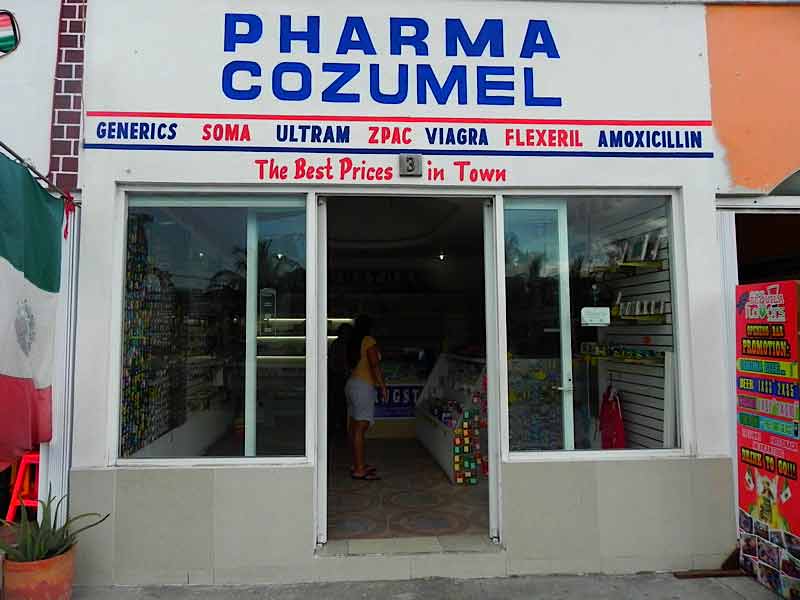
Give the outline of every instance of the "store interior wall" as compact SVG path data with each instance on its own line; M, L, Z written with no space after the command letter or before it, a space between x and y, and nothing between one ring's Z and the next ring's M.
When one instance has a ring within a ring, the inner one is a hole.
M736 237L739 283L743 284L792 279L800 279L800 249L797 242L797 233L800 229L800 213L793 213L764 211L757 213L736 213Z

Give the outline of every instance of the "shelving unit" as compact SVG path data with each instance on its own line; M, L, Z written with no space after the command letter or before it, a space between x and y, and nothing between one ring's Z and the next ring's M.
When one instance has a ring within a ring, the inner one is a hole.
M614 322L621 321L631 321L649 323L658 323L656 324L666 323L666 317L663 315L640 315L636 316L621 316L613 320Z
M276 416L295 416L301 414L305 409L304 395L306 371L306 319L301 317L273 317L259 322L259 331L256 337L257 347L256 365L257 369L256 393L258 398L256 421L272 425ZM328 343L336 339L335 330L341 323L353 323L351 318L329 318L328 323Z
M662 260L657 260L655 261L625 261L617 264L617 268L650 269L662 269L664 264Z
M622 261L615 269L597 275L614 299L620 293L622 305L612 307L612 323L598 332L598 343L610 347L628 348L631 352L657 353L655 358L641 358L617 356L581 356L582 360L596 366L597 390L588 392L590 396L601 395L610 382L620 391L622 396L622 410L628 448L672 448L680 443L676 426L676 404L674 390L672 306L669 238L660 234L668 229L668 205L664 204L647 210L639 215L637 220L624 219L606 224L597 234L609 240L636 240L648 234L651 241L657 235L659 242L656 260ZM652 300L656 300L661 311L654 314L620 314L626 302L643 302L652 307Z
M183 380L180 361L172 351L178 336L177 308L175 291L149 259L144 221L131 215L128 232L128 241L124 333L127 342L123 355L120 424L120 456L130 456L185 420L185 409L174 400L180 395Z
M300 399L298 394L305 389L306 353L305 318L272 318L259 321L256 342L257 347L256 366L256 423L274 426L276 417L298 415L305 409L305 404Z
M176 290L171 273L160 268L153 259L146 230L147 216L131 214L129 218L126 262L125 317L123 323L125 346L123 350L120 426L120 456L131 457L196 455L223 433L228 421L221 414L231 409L226 404L222 374L226 360L210 351L212 324L211 307L203 289ZM213 413L213 419L204 417Z
M657 366L663 367L664 363L664 359L646 359L628 358L609 356L587 355L581 355L577 358L583 359L585 361L603 361L634 365Z

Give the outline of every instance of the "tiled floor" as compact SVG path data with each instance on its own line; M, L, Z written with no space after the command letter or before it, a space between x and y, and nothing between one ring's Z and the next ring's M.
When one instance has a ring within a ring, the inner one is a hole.
M367 440L367 460L378 468L381 481L360 481L351 479L349 471L350 458L346 448L337 447L332 450L332 462L328 485L328 540L362 540L392 538L422 538L418 543L436 545L438 536L470 535L488 537L488 521L489 503L487 478L482 478L476 486L459 486L452 484L424 447L416 440L375 440Z

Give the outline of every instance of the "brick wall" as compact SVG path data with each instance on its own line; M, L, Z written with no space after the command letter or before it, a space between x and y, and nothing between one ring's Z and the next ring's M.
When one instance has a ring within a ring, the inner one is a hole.
M77 187L79 147L81 136L82 94L84 55L84 40L87 0L61 0L60 21L52 109L49 177L62 189L73 190Z

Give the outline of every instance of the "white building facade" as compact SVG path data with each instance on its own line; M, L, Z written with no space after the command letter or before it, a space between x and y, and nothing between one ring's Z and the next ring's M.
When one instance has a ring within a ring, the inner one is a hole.
M754 193L733 183L726 159L731 149L718 141L709 62L709 7L699 4L444 1L404 4L237 3L176 1L151 7L118 0L88 6L79 184L83 202L70 509L113 513L107 524L86 534L79 551L79 580L91 584L195 584L596 572L621 573L718 567L736 546L732 377L724 365L729 355L716 195ZM384 197L481 204L485 317L485 398L489 552L351 556L329 551L328 338L338 317L328 306L328 220L333 198L365 202ZM179 279L236 270L223 252L241 245L236 350L194 346L185 332L179 346L163 338L196 316L174 312L184 296L199 306L200 289ZM302 241L286 251L303 280L271 300L260 274L261 242ZM599 439L599 396L611 384L621 389L626 444L613 450ZM532 305L515 286L536 252L542 253L549 300ZM266 353L261 320L301 324L286 336L304 338L299 352ZM187 391L199 377L220 389L242 388L234 400L200 399ZM263 394L289 370L302 381L286 393ZM546 312L551 320L540 337L521 333L523 324ZM279 418L292 418L282 443L269 428L271 401ZM582 309L608 307L597 329L581 319ZM539 424L543 413L556 415L555 435L545 441ZM230 453L215 443L230 431L242 434ZM553 383L547 394L527 383L540 375ZM609 297L588 301L591 284Z

